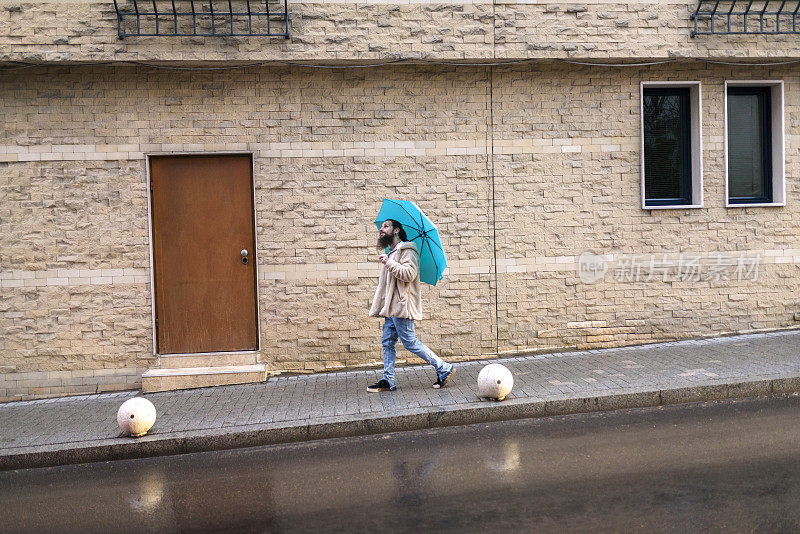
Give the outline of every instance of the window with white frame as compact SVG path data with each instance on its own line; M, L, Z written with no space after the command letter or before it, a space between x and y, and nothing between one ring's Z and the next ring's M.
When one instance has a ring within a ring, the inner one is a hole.
M642 205L643 209L688 208L702 207L702 144L700 82L641 82L641 179Z
M725 81L725 162L727 207L779 206L785 204L783 114L783 83L779 81Z

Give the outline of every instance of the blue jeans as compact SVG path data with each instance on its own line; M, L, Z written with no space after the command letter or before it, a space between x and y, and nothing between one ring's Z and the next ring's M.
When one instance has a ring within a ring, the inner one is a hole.
M417 339L413 319L389 317L385 319L382 338L384 369L383 377L392 387L396 386L395 370L396 352L395 345L399 339L408 351L418 356L435 368L439 379L443 379L454 367L440 358L430 349Z

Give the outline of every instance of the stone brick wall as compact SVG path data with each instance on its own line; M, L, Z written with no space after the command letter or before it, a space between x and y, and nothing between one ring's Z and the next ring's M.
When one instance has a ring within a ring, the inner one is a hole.
M100 159L72 161L35 144L41 137L16 138L11 124L36 125L42 137L58 135L57 130L37 124L35 106L42 122L54 117L52 109L40 103L25 110L17 105L4 116L4 139L12 139L33 150L34 161L0 163L0 182L3 191L0 215L0 332L0 398L17 398L21 394L43 395L69 393L90 393L112 389L129 389L141 384L141 372L152 359L149 288L149 255L146 189L140 162ZM6 104L16 102L2 90ZM78 122L91 120L85 116ZM77 140L65 137L64 142ZM43 86L32 89L38 93Z
M575 346L594 347L795 325L800 264L797 174L800 169L800 69L797 65L751 68L694 63L631 68L583 67L541 63L497 67L393 66L371 69L330 70L293 67L257 67L233 71L169 71L123 66L25 68L0 78L0 189L0 331L0 399L137 386L137 372L153 364L145 154L229 151L253 152L255 165L262 360L274 371L315 371L380 361L378 321L365 317L376 280L374 216L383 197L413 198L439 224L449 255L449 273L435 289L424 285L425 320L418 324L421 338L447 358L466 359L499 352ZM641 210L639 194L639 82L654 80L700 80L703 85L704 208L691 210ZM787 206L772 208L724 208L722 99L724 79L764 79L785 81ZM707 266L716 252L760 257L758 279L616 279L615 271L632 255L702 255ZM577 277L578 256L587 251L608 255L609 272L604 279L587 285Z
M116 14L111 0L54 0L34 1L5 0L0 9L0 62L14 61L31 62L107 61L252 62L296 61L359 62L405 58L436 60L538 59L713 58L800 58L800 42L794 36L689 36L693 25L689 15L696 9L697 0L652 1L564 0L549 3L538 0L322 0L290 1L291 39L265 38L130 37L118 40ZM120 1L120 5L130 11L132 2Z
M629 69L568 68L552 65L495 69L494 87L495 199L498 271L499 350L572 346L586 347L795 325L794 314L800 307L797 290L800 253L796 200L800 187L796 177L800 163L800 110L797 106L798 68L747 68L692 66L659 66ZM704 209L642 210L640 200L640 110L640 81L702 81L703 166ZM725 208L723 96L725 80L785 80L787 206L783 207ZM605 279L591 284L582 283L577 274L578 256L588 251L612 256ZM673 262L701 255L701 280L681 280L676 265L666 272L650 269L648 261L665 259ZM718 255L761 259L757 280L735 274L735 267L711 269L722 264ZM622 264L636 256L642 270L638 281Z

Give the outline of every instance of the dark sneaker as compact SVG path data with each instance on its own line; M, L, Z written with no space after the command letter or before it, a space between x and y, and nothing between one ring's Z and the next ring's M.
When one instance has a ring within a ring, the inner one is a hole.
M436 382L432 385L434 389L438 389L444 387L448 382L451 378L455 371L454 365L452 368L451 366L451 371L442 378L438 378Z
M366 391L371 392L392 391L396 390L396 386L391 386L387 380L382 379L378 382L368 387Z

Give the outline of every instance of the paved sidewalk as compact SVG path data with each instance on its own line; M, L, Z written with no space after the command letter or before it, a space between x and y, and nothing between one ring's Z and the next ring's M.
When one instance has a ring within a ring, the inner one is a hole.
M0 470L200 451L530 417L738 397L800 392L800 329L775 332L621 348L537 355L457 364L457 373L445 389L431 389L436 373L427 366L397 368L398 391L375 394L366 392L366 386L380 377L380 370L368 370L273 378L264 383L147 394L158 410L157 423L145 438L122 437L116 422L116 412L121 402L140 393L126 392L0 404ZM476 378L482 366L493 361L505 364L516 378L513 391L502 403L479 398Z

